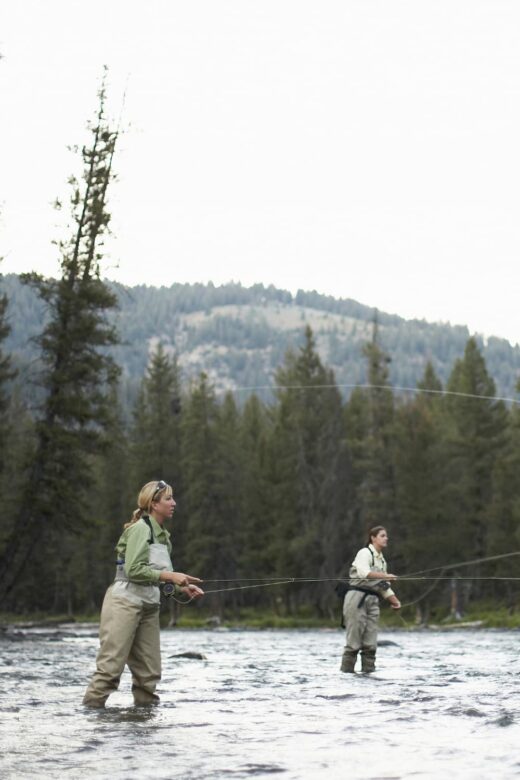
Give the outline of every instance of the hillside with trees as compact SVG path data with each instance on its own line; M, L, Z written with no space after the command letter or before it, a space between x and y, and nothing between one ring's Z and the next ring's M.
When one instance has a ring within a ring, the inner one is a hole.
M306 325L312 328L319 357L333 370L343 398L348 398L354 386L367 382L362 348L370 336L376 319L380 341L391 358L392 384L396 387L415 387L429 362L443 384L447 382L453 364L462 354L470 334L466 327L406 320L396 315L385 314L351 300L336 299L313 292L300 291L294 296L286 291L260 285L246 288L234 283L224 285L180 284L159 288L140 286L129 288L115 283L106 283L118 304L109 317L120 335L120 342L110 348L110 353L122 370L122 396L127 410L135 402L141 379L158 344L177 360L183 383L187 384L204 371L217 393L236 391L236 400L241 405L254 387L265 399L272 398L272 393L262 388L273 386L274 376L288 349L301 346ZM17 275L7 275L3 280L3 288L10 303L7 315L12 330L5 340L14 365L23 376L30 376L38 359L37 347L34 341L45 319L44 304L29 287L22 285ZM520 347L500 338L473 336L496 383L500 397L513 397L520 372Z

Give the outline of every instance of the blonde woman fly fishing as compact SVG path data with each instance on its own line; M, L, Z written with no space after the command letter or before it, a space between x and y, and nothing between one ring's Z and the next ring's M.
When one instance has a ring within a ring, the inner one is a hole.
M96 662L96 670L85 693L83 704L88 707L102 708L110 694L118 688L122 673L127 663L132 675L132 692L136 706L146 706L158 703L159 699L155 691L161 676L159 608L160 604L160 585L172 587L193 599L199 598L205 593L196 585L202 581L197 577L174 571L170 557L172 548L168 531L164 527L165 522L172 517L176 505L170 485L161 480L145 483L138 496L138 506L116 545L117 561L115 581L108 588L103 604L100 623L100 646Z

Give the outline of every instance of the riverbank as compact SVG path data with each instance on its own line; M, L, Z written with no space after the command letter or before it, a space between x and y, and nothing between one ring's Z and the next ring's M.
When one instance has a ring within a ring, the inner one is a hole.
M190 629L224 628L233 629L327 629L332 630L340 627L341 615L339 606L335 617L317 617L304 610L299 614L289 616L277 615L270 611L245 608L231 614L224 613L222 617L212 614L207 610L189 606L182 609L174 625L170 613L166 609L161 612L161 626L165 628L172 627ZM382 630L417 630L432 629L441 630L453 628L484 629L520 629L520 612L511 610L502 605L476 604L458 619L444 611L439 610L432 612L429 622L417 625L414 613L410 610L395 612L389 609L382 609L380 622ZM0 613L0 632L12 627L47 627L63 625L65 623L99 623L99 613L84 615L53 615L46 613L28 613L21 615L10 613Z

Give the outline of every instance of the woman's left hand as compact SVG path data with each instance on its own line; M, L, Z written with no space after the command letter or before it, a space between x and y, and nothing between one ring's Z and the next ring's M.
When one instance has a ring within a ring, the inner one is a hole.
M204 595L204 591L195 584L189 584L181 588L181 589L185 595L192 599L196 599L200 598Z

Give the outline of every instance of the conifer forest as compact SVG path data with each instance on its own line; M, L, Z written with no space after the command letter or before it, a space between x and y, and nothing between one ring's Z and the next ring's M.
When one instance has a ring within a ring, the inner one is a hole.
M3 611L20 615L38 612L60 615L95 615L114 573L114 544L135 507L138 488L151 479L162 479L173 485L177 508L171 527L175 568L229 585L280 578L306 580L283 587L261 587L210 594L197 607L219 615L238 614L242 607L267 609L278 615L337 616L335 578L344 577L369 528L381 523L389 532L388 569L398 575L435 569L437 578L399 584L403 602L421 596L420 609L450 608L455 575L458 605L479 601L518 608L519 558L490 560L468 569L458 565L516 551L520 544L520 405L514 400L500 400L480 342L469 335L441 377L434 362L418 355L422 373L407 392L395 391L394 358L376 316L355 348L363 371L342 377L355 385L346 396L337 382L336 373L320 355L313 327L302 323L299 343L280 354L271 376L271 393L223 391L206 371L187 376L180 351L172 350L158 337L146 365L135 369L133 391L128 395L120 359L123 352L136 353L142 346L120 338L116 292L103 278L103 238L110 224L109 193L119 132L106 120L104 88L100 89L99 112L90 125L90 144L82 149L83 177L70 183L71 234L56 244L61 258L61 277L52 280L31 272L18 278L35 295L44 313L30 346L34 356L22 372L10 349L9 293L5 286L0 303L0 480L4 504L0 522L0 589ZM512 366L508 374L514 393L519 390Z

